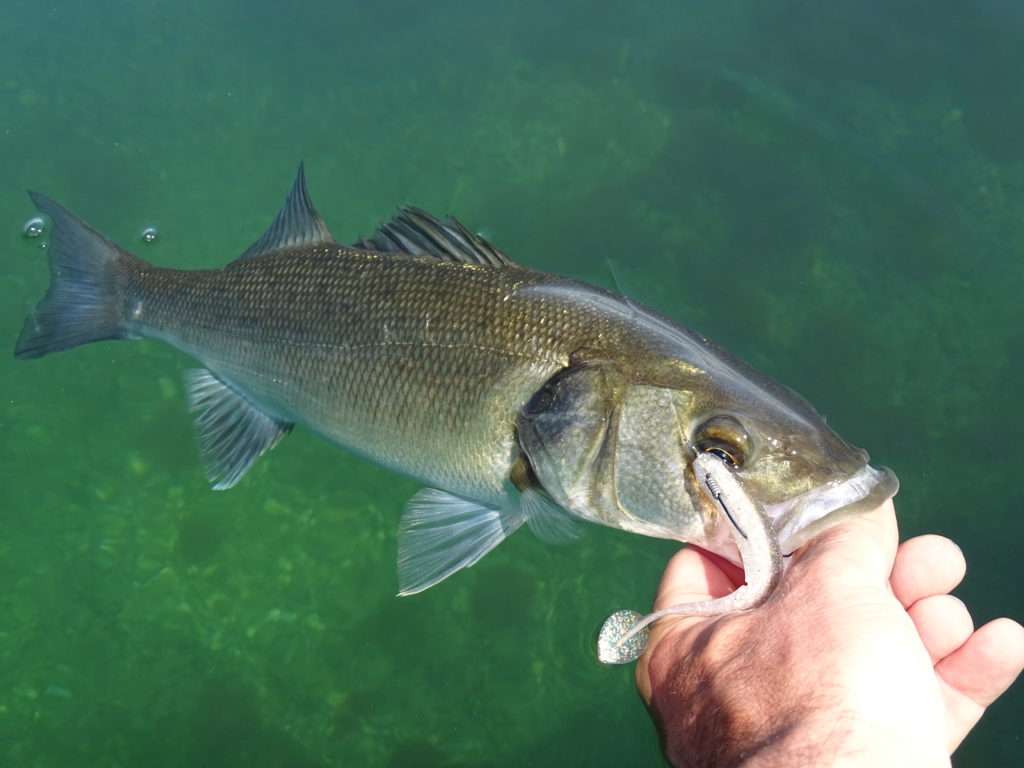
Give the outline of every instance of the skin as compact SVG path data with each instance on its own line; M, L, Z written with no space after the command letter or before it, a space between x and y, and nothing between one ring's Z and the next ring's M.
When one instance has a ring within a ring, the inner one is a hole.
M1024 670L1024 627L1004 617L975 629L966 605L948 593L960 583L967 569L962 552L951 540L930 534L899 543L893 504L889 501L874 511L842 522L797 552L781 586L768 601L755 610L720 617L667 619L653 626L649 647L636 668L637 686L662 734L665 754L673 764L683 766L778 766L801 765L942 766L987 709ZM682 602L722 597L743 583L742 572L720 558L689 547L670 560L658 592L655 609Z

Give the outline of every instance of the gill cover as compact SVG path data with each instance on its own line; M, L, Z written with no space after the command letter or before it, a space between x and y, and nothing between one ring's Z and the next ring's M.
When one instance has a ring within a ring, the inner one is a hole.
M678 538L684 523L692 519L693 506L687 491L688 480L686 443L676 408L684 393L669 389L628 383L614 365L592 364L568 368L554 375L520 413L518 424L519 443L539 483L556 502L577 516L591 521L652 536Z
M608 448L615 426L613 422L615 393L618 388L618 375L609 365L584 365L560 370L534 395L520 413L517 424L519 443L539 483L555 501L566 509L585 517L599 478L608 460Z
M665 538L678 538L684 535L691 540L690 528L696 520L688 484L693 485L693 472L687 467L692 456L683 427L680 404L688 398L685 392L653 386L634 385L628 388L623 397L618 422L613 479L619 507L627 517L618 526L638 533Z

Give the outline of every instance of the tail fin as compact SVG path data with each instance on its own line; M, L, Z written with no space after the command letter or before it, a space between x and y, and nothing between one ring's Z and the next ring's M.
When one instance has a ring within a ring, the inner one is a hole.
M95 341L122 338L127 334L122 324L124 296L130 274L129 267L138 260L105 238L56 202L41 194L30 192L31 200L52 220L52 231L48 246L51 280L48 291L32 313L26 319L15 348L16 358L32 358Z

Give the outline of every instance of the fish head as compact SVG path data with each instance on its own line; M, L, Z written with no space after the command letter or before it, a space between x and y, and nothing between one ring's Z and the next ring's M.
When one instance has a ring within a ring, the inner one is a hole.
M868 452L845 441L800 395L773 383L768 390L750 387L748 393L767 395L762 399L725 400L727 407L696 409L688 423L688 447L695 456L706 451L716 454L732 468L746 494L770 521L782 551L788 555L822 531L852 515L873 509L897 493L898 481L891 469L871 466ZM735 546L726 525L713 526L705 541L693 541L738 563Z
M784 553L791 552L825 528L848 515L871 509L896 493L899 484L891 471L870 466L868 453L845 442L804 399L701 340L700 353L686 360L669 358L652 366L623 370L621 366L596 364L569 368L553 376L520 413L518 431L520 445L540 486L558 503L578 517L632 532L694 543L738 563L739 556L728 525L693 471L693 460L703 452L715 453L731 466L748 496L770 519Z

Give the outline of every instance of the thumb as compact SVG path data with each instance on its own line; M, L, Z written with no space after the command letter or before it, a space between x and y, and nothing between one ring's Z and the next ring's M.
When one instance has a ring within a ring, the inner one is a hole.
M691 545L683 549L671 558L663 574L654 603L654 610L659 610L684 602L720 597L728 594L744 583L743 570L716 555Z
M800 549L794 557L794 564L803 567L827 566L833 573L850 575L856 578L866 578L872 582L889 579L896 556L899 533L893 504L891 498L872 511L855 513L827 529Z
M677 604L704 600L721 597L730 593L743 583L743 575L740 569L718 557L693 546L689 546L681 550L669 561L659 586L653 610L657 611ZM699 617L681 617L667 617L652 625L648 645L636 668L636 680L639 691L645 701L649 701L651 688L649 672L649 664L653 651L669 632L677 632L707 619Z

